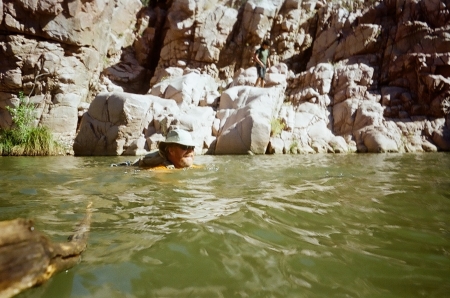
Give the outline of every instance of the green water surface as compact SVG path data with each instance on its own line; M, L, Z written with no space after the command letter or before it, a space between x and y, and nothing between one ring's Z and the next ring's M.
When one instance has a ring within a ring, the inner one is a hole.
M36 228L46 234L54 241L64 241L71 233L76 223L82 219L88 202L93 202L93 215L88 247L78 265L68 271L59 273L43 286L28 290L17 297L316 297L450 297L450 153L428 153L424 154L387 154L248 156L197 156L196 161L202 168L167 172L139 171L131 167L108 167L111 163L123 161L122 157L0 157L0 221L20 217L35 219Z

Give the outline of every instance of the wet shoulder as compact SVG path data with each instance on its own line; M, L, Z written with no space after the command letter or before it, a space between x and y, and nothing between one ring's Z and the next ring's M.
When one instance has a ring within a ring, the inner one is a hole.
M159 166L143 168L143 170L153 171L160 172L167 172L183 170L197 169L201 169L204 167L200 165L192 165L191 167L178 169L172 166L161 165L157 165Z

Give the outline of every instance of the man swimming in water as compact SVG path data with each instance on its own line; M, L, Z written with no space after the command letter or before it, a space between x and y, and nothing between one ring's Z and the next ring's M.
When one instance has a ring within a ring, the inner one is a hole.
M132 164L140 167L149 168L188 168L192 166L194 161L194 155L195 144L190 133L181 129L176 129L169 132L164 142L160 142L158 151L150 153L141 158Z

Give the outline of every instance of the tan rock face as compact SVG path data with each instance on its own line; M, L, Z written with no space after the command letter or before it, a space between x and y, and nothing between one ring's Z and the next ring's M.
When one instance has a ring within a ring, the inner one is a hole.
M37 106L38 113L36 117L41 123L49 128L55 133L74 137L78 120L78 107L83 99L87 98L89 83L96 69L99 61L98 52L87 48L82 51L68 55L65 49L59 44L54 42L38 41L19 35L12 35L8 38L0 41L3 56L7 62L0 67L2 73L0 87L2 92L9 93L12 97L16 97L19 91L23 91ZM7 123L1 122L2 127L8 127Z
M102 154L103 147L106 154L133 154L155 148L168 129L178 126L198 133L199 153L252 153L367 152L398 152L450 150L450 33L448 27L450 15L450 1L382 0L373 5L366 1L354 1L352 9L335 1L298 0L274 1L177 0L154 4L142 10L139 0L92 1L28 0L5 0L0 3L0 29L9 33L0 37L0 108L0 127L9 128L13 122L5 107L18 105L17 93L22 91L38 104L38 122L73 140L79 120L99 91L110 92L108 96L128 102L136 99L130 93L152 94L144 97L151 102L144 116L136 112L133 117L149 117L143 128L127 122L109 127L108 120L89 120L92 115L88 112L82 122L103 127L105 139L100 141L82 123L77 138L94 138L98 148L89 148L89 141L78 141L76 154ZM266 89L252 88L257 76L251 57L264 39L271 40L270 57L273 67L267 70ZM278 135L271 135L271 123L275 120L284 128ZM121 129L132 136L124 138ZM93 101L101 101L103 94Z
M140 1L71 1L49 0L37 1L33 0L13 1L5 0L0 5L0 30L5 30L9 34L0 36L0 91L3 95L0 99L0 116L0 128L10 128L12 121L5 107L14 105L20 91L36 105L36 122L47 127L56 135L70 143L75 138L79 117L79 111L85 103L92 101L93 93L100 89L99 77L108 54L120 52L121 48L131 44L137 11L141 8Z
M222 94L218 111L218 117L220 120L219 133L215 150L215 154L246 154L250 151L257 154L265 154L269 141L271 129L270 123L272 118L276 115L281 104L281 99L278 93L280 90L276 88L268 88L242 87L238 86L229 89Z
M212 106L216 107L215 102L208 103L211 90L218 89L215 82L209 75L203 75L193 72L180 77L165 80L157 85L146 95L140 95L122 92L104 93L98 95L91 104L88 111L84 115L81 122L80 129L74 144L74 151L76 155L135 155L158 148L159 142L164 140L167 132L176 127L193 132L193 139L196 144L196 153L200 154L208 151L215 139L212 135L212 129L216 114Z
M135 15L141 6L140 1L136 0L127 1L123 0L117 0L112 3L106 0L92 1L85 1L77 0L73 1L49 0L38 1L28 0L15 1L5 0L3 4L3 10L4 22L1 27L11 32L16 32L20 34L28 34L45 38L61 43L82 46L91 46L97 49L103 55L114 42L117 50L126 45L128 35L126 31L131 29L135 22Z
M88 112L84 114L78 135L75 139L74 146L74 151L76 155L121 155L128 146L141 137L142 132L146 127L151 119L148 112L151 104L151 96L147 96L123 93L102 93L97 96L90 106Z

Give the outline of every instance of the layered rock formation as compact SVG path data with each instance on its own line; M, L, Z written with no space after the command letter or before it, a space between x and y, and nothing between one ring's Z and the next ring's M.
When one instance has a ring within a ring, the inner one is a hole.
M242 1L202 0L150 1L150 6L141 8L139 1L74 1L70 2L48 1L4 1L0 18L1 40L0 54L8 61L0 67L0 127L11 127L11 119L4 107L18 105L16 94L23 89L39 107L38 122L73 140L77 127L77 116L84 115L73 147L77 155L140 154L155 147L171 127L180 127L191 131L198 145L197 153L235 154L254 153L373 152L406 152L450 150L450 1L388 0L380 1L256 0ZM268 70L266 89L251 87L257 75L250 58L264 38L271 41L271 59L274 66ZM26 12L33 12L36 17L23 21ZM120 12L120 22L108 22L116 17Z
M58 0L30 1L3 0L0 4L0 55L1 59L0 68L0 128L7 129L12 125L12 118L5 108L6 106L15 107L19 104L18 94L22 91L30 101L37 105L36 123L49 127L54 134L71 143L76 135L79 113L83 113L99 90L106 88L107 84L102 84L101 73L112 64L115 56L119 56L122 50L133 43L136 14L141 8L140 0L94 1L64 1Z

